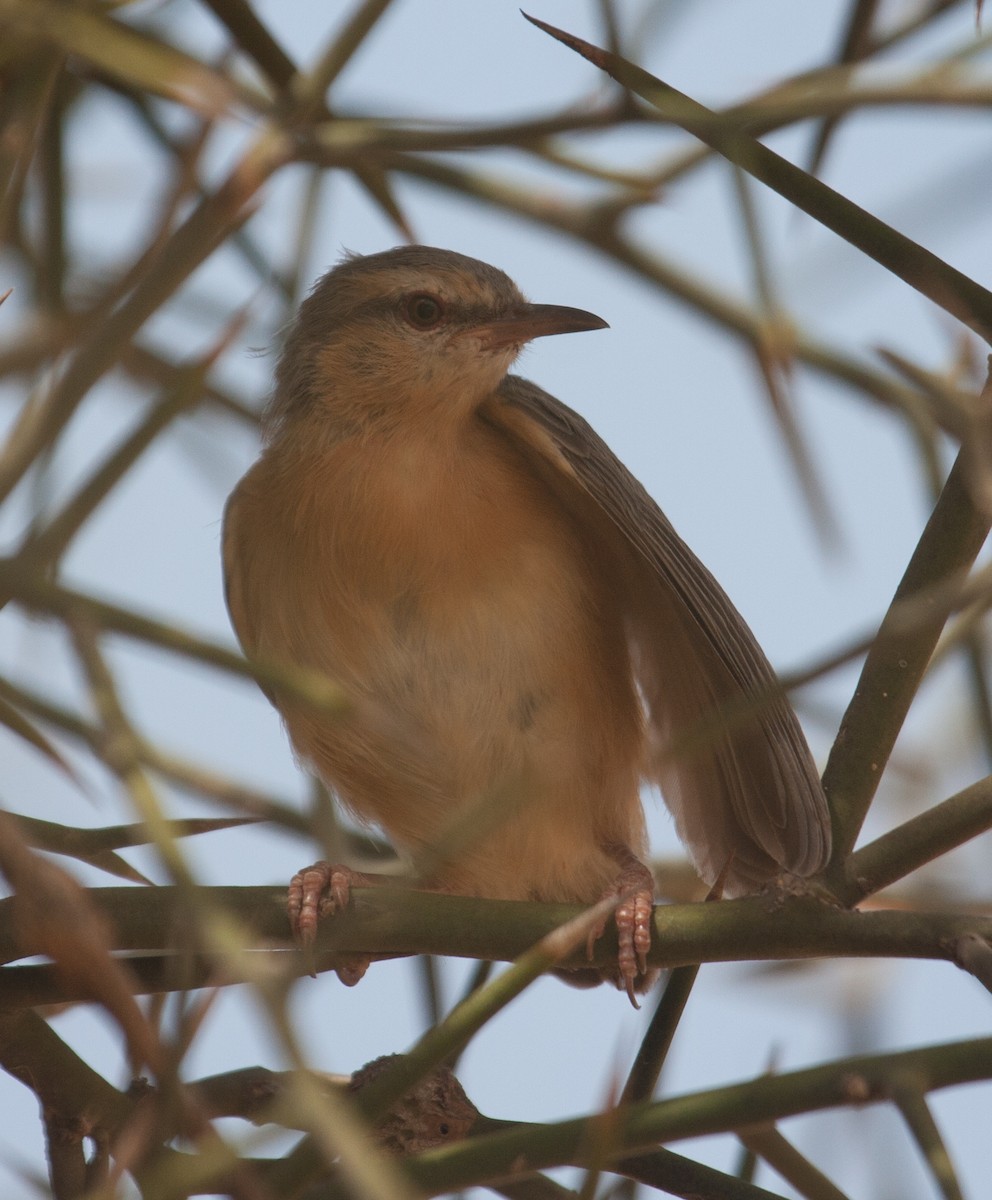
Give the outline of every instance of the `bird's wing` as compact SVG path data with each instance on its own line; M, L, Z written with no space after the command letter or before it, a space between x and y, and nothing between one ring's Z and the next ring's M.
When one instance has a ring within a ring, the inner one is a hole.
M830 822L826 802L806 741L793 711L753 634L715 579L690 550L646 491L580 416L530 382L510 376L480 411L481 417L511 437L545 481L580 519L592 553L613 573L624 597L633 665L648 717L650 752L646 774L657 782L703 877L712 883L723 871L726 895L751 891L784 870L806 877L825 866L830 850Z

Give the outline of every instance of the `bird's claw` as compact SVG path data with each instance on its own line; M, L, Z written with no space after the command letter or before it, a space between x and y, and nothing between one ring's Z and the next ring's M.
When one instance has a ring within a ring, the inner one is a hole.
M294 938L304 948L310 948L315 941L318 924L322 917L329 916L348 904L351 883L347 869L321 861L296 873L290 882L287 899L287 910Z
M316 975L313 959L313 948L320 920L333 915L349 906L352 885L366 883L365 878L344 865L332 864L322 860L296 873L290 882L287 898L287 911L294 938L307 956L311 977ZM364 975L370 961L369 956L356 954L341 957L335 969L340 981L347 986L355 986Z
M651 944L651 924L653 909L653 893L644 889L628 894L622 899L615 912L619 941L619 965L622 978L631 980L639 974L643 976L648 972L647 957Z
M632 890L625 886L630 880L623 878L605 893L604 898L619 898L613 914L618 936L617 985L626 991L633 1006L639 1008L635 995L639 978L642 992L649 985L651 978L646 958L651 945L653 902L653 888L637 887ZM596 943L606 930L605 919L593 927L588 936L586 945L587 957L592 959Z

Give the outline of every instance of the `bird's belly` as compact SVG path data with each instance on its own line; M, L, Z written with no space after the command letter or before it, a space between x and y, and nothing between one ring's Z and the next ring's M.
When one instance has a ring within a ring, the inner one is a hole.
M361 727L370 738L380 731L379 760L399 758L408 766L415 763L445 799L472 795L534 767L535 758L547 757L554 742L573 739L591 686L589 661L606 656L581 566L562 553L562 548L527 539L513 546L480 544L444 559L435 541L426 564L407 560L381 572L371 587L363 572L330 571L338 586L325 591L319 626L311 630L310 647L319 646L320 665L344 684L356 703L351 736Z
M343 487L340 475L322 515L276 537L269 550L284 563L269 575L276 588L265 604L269 642L256 652L322 669L341 683L352 701L350 714L337 720L279 699L293 744L357 815L381 824L399 847L416 852L451 838L459 853L436 872L440 885L481 895L593 900L617 871L603 845L614 840L637 846L642 839L638 789L642 725L622 626L605 583L594 571L573 528L536 489L533 481L490 471L488 478L471 473L405 486L394 471L382 486Z
M328 670L350 687L426 724L500 726L502 715L522 711L509 724L526 726L535 690L566 693L564 659L595 657L603 637L602 588L571 526L529 477L489 454L465 456L455 464L410 450L381 457L357 476L347 463L336 472L323 504L279 547L289 557L280 584L297 592L294 658Z

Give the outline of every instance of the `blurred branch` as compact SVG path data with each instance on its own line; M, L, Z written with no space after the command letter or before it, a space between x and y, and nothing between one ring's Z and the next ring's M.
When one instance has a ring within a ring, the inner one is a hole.
M896 1091L900 1081L911 1077L921 1093L989 1077L992 1072L992 1039L979 1039L899 1053L860 1056L809 1069L754 1080L638 1106L616 1114L618 1137L610 1169L629 1172L632 1176L677 1181L676 1167L683 1163L681 1179L692 1165L675 1155L633 1155L638 1150L655 1151L656 1143L739 1129L742 1123L772 1122L799 1113L883 1101ZM429 1195L553 1166L588 1163L590 1153L598 1153L596 1129L603 1118L597 1116L547 1125L514 1124L429 1152L407 1161L414 1181ZM117 1134L139 1110L135 1100L120 1094L77 1058L34 1013L0 1016L0 1061L55 1110L70 1115L89 1114L89 1128ZM290 1077L264 1072L262 1093L283 1089ZM735 1200L746 1200L767 1195L759 1189L722 1192ZM231 1163L215 1164L212 1171L202 1172L203 1181L222 1177ZM339 1189L330 1182L308 1195L339 1196ZM254 1163L256 1169L279 1174L284 1162ZM186 1157L183 1173L198 1174L195 1155ZM717 1173L701 1167L695 1179L711 1182ZM200 1099L210 1104L211 1081L203 1081ZM315 1086L326 1089L325 1081L315 1080Z
M15 813L7 813L19 828L25 840L32 847L74 858L88 865L137 883L150 882L114 851L124 847L148 845L151 839L145 823L91 828L72 827ZM176 838L194 836L257 823L260 818L238 817L176 820L167 822L169 837Z
M31 532L17 554L20 566L46 566L57 560L89 518L145 452L176 419L200 401L203 382L216 356L210 354L205 361L180 368L176 373L174 390L153 405L145 418L134 431L124 438L44 528Z
M296 67L268 28L259 18L247 0L204 0L231 35L235 42L258 66L271 84L283 92L296 72Z
M871 107L986 107L990 84L985 76L948 58L935 64L921 66L915 74L900 73L897 78L863 65L818 67L776 84L716 112L721 116L733 120L757 138L810 118L836 119ZM670 155L644 177L657 188L665 188L711 160L717 152L709 146L696 144ZM668 124L665 117L652 111L636 110L631 118ZM961 59L975 52L982 43L970 40ZM899 39L895 38L875 48L885 49Z
M738 1135L743 1145L766 1162L807 1200L847 1200L845 1194L825 1175L814 1166L773 1126L753 1126L739 1130Z
M65 82L65 57L55 50L34 44L24 54L14 70L9 63L4 75L0 114L4 127L4 136L0 145L0 237L11 246L24 250L24 231L22 221L22 208L33 161L40 150L57 96ZM38 270L44 270L39 262Z
M390 5L394 0L361 0L341 29L335 33L321 54L315 67L309 73L298 73L291 85L299 106L296 117L304 121L323 110L325 94Z
M89 861L106 850L145 845L149 842L149 833L144 823L87 828L68 826L15 813L7 813L16 824L28 843L36 848ZM257 823L255 818L210 818L173 820L169 822L171 836L179 839Z
M266 98L254 94L177 48L141 33L106 15L75 5L64 5L51 0L0 0L0 19L10 36L53 43L65 52L117 77L134 87L168 97L205 113L219 116L237 100L260 107L266 107Z
M237 1188L231 1195L258 1196L258 1190L243 1191L249 1171L233 1152L223 1147L201 1120L189 1121L199 1103L210 1102L209 1085L201 1095L195 1084L185 1090L178 1105L166 1092L157 1092L138 1080L127 1093L117 1090L77 1055L37 1013L0 1013L0 1066L37 1096L45 1117L53 1192L56 1200L77 1200L96 1183L83 1160L83 1140L92 1140L100 1153L112 1152L120 1170L165 1171L174 1176L174 1184L183 1177L193 1156L173 1150L167 1143L180 1132L199 1152L196 1158L211 1160L211 1179ZM175 1196L175 1190L143 1191L142 1195ZM201 1137L192 1138L197 1124Z
M131 1060L136 1066L147 1065L157 1072L163 1064L162 1050L155 1033L135 1001L135 985L125 961L111 954L113 936L108 919L90 893L60 867L33 851L22 837L14 820L5 814L0 814L0 870L15 894L2 902L5 908L5 936L15 945L28 946L53 960L52 971L64 990L79 994L82 999L96 1001L115 1019L126 1041Z
M56 314L64 309L67 266L66 226L65 147L63 133L63 121L70 102L66 78L60 76L56 81L40 132L37 161L42 193L42 234L40 239L42 250L38 260L38 299L43 309Z
M956 1177L949 1153L925 1098L926 1088L925 1080L918 1080L911 1071L897 1075L892 1084L892 1098L920 1149L933 1178L945 1200L964 1200L963 1193Z
M239 45L279 90L281 117L296 139L304 139L310 127L331 114L325 100L326 92L388 7L392 0L364 0L326 47L316 67L308 74L301 71L244 0L205 0ZM351 163L357 181L405 240L414 241L413 233L384 173L370 160Z
M89 1067L67 1046L39 1015L30 1011L0 1013L0 1063L6 1071L32 1090L47 1110L59 1113L66 1117L87 1115L89 1128L93 1130L115 1130L132 1109L132 1102Z
M39 455L56 440L92 386L114 365L120 353L149 317L166 302L194 270L223 242L224 238L247 219L255 195L272 173L286 161L288 147L280 134L264 133L254 142L216 190L204 198L172 234L126 298L81 344L43 401L26 409L12 432L0 461L0 500L7 497Z
M657 1149L649 1153L622 1156L609 1164L609 1171L672 1196L683 1197L687 1200L782 1200L781 1193L771 1192L748 1181L723 1172L666 1149ZM510 1200L516 1199L510 1193Z
M133 729L125 711L115 680L100 647L97 629L83 617L77 616L69 621L71 637L96 711L104 731L103 746L106 760L128 795L134 808L148 832L149 840L172 881L185 893L191 893L194 882L173 832L173 824L166 819L160 795L145 769L140 752L141 740Z
M0 725L42 754L51 764L75 783L79 783L78 777L66 759L55 746L27 717L11 700L8 696L0 695ZM0 678L0 690L4 681Z
M503 147L515 148L541 156L546 152L555 153L547 141L561 134L614 130L619 124L651 124L650 119L616 104L606 104L590 110L568 110L560 114L523 121L472 125L454 125L427 120L396 122L374 117L340 114L311 128L301 147L301 158L326 166L344 166L382 156L383 165L388 165L390 153L421 154ZM642 197L653 188L648 176L628 174L619 175ZM584 171L597 178L616 177L612 173L600 174L590 164Z
M184 657L255 681L264 687L277 688L330 715L340 715L347 711L347 700L337 685L320 672L285 664L250 662L235 651L197 637L165 622L156 621L132 611L52 583L16 558L0 559L0 590L34 612L57 617L67 622L86 620L98 628L161 647Z
M653 1095L673 1040L698 974L699 968L697 964L688 964L672 969L660 993L647 1031L639 1046L621 1094L621 1103L636 1103L650 1099Z
M427 119L402 121L337 109L332 119L311 125L303 133L302 158L329 166L348 166L365 161L375 162L388 151L423 154L506 147L534 155L548 162L573 167L555 139L564 134L607 132L625 126L669 126L672 120L668 114L609 101L523 121L462 124ZM731 107L707 113L712 120L752 134L767 134L813 117L840 114L875 107L953 107L986 109L992 101L992 80L961 67L939 64L908 78L871 80L862 69L819 69ZM674 157L666 164L633 172L587 163L581 170L595 179L620 181L643 195L655 194L713 152L701 147Z
M811 118L822 117L833 119L854 112L888 107L959 108L987 108L992 98L992 83L985 74L961 64L942 62L920 68L914 75L894 78L862 66L843 68L823 68L777 85L772 90L711 114L746 127L750 134L765 134ZM669 167L664 181L671 178ZM720 153L720 149L711 145L710 149Z
M841 1059L824 1066L771 1076L708 1091L681 1095L630 1109L619 1115L617 1156L673 1140L734 1131L745 1125L774 1122L795 1114L888 1100L893 1080L906 1071L915 1074L926 1091L986 1078L992 1073L992 1038L926 1047L921 1050ZM595 1116L543 1126L521 1126L426 1153L407 1164L414 1180L429 1196L458 1189L489 1179L511 1177L523 1170L541 1170L561 1165L587 1164L595 1148ZM313 1198L341 1196L331 1187L313 1192Z
M871 53L875 53L889 48L932 24L935 19L956 6L966 6L970 8L974 6L974 0L929 0L929 3L921 4L914 12L912 8L898 15L899 19L885 32L876 34L872 39Z
M873 43L872 31L878 12L880 0L855 0L849 11L843 39L837 57L841 64L862 62L870 55ZM824 120L817 135L810 158L809 172L816 174L822 164L828 143L837 125L837 118Z
M793 323L779 301L768 252L750 179L737 167L732 174L749 256L758 314L763 321L764 332L756 346L755 360L763 382L768 404L813 523L825 549L836 551L841 543L840 529L816 462L796 415L791 383L794 372L792 355Z
M189 364L171 362L150 347L134 342L123 352L120 365L136 378L151 382L171 392L176 392L182 389L191 369ZM253 427L258 427L259 409L221 389L205 377L200 382L200 399L211 404Z
M226 806L265 820L272 821L287 829L311 837L310 825L288 801L279 799L222 776L215 772L159 750L138 737L133 750L140 762L168 781L195 795L206 797ZM95 724L31 691L16 686L0 675L0 698L28 711L41 720L52 725L61 732L83 743L102 761L106 761L104 731Z
M712 111L631 63L534 18L526 19L578 53L658 109L666 118L679 125L849 242L984 338L992 343L992 295L984 287L748 135L740 124Z

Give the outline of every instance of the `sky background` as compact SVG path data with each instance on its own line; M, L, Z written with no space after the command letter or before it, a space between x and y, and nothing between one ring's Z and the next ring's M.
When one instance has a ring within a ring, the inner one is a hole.
M611 323L607 332L537 341L516 368L583 414L645 485L738 605L779 670L797 669L875 628L929 514L930 499L905 422L839 386L800 370L793 381L796 409L841 535L833 548L817 537L749 353L712 322L569 239L421 185L400 181L397 194L420 241L461 251L504 268L532 300L589 308ZM988 1033L990 1000L975 981L945 964L837 962L795 968L704 966L662 1080L665 1095L745 1079L775 1063L784 1070L867 1049L894 1049ZM223 500L257 453L257 438L225 418L203 415L174 427L79 537L66 563L66 581L233 644L222 596L218 541ZM398 0L336 84L337 110L457 122L515 120L589 99L603 87L593 68L522 20L514 0ZM821 172L828 183L980 281L992 280L992 125L979 110L880 109L843 123ZM605 1101L625 1071L648 1018L607 987L583 993L546 979L490 1024L465 1056L458 1076L485 1114L539 1121L575 1115ZM951 361L960 335L948 318L828 232L756 189L780 304L799 327L868 361L884 346L936 371ZM708 105L725 105L834 55L848 4L798 5L788 0L625 5L629 30L644 22L637 60L654 73ZM138 724L175 750L303 805L308 792L274 712L254 685L193 667L148 648L115 643L113 657ZM83 196L69 230L83 271L97 276L125 258L146 231L162 167L109 99L81 109L71 173ZM296 986L293 1011L315 1066L340 1073L411 1044L425 1024L415 963L376 964L359 987L347 991L331 975ZM729 296L753 303L754 290L733 180L725 165L706 165L635 216L633 227L650 248ZM988 772L973 748L963 671L951 661L925 685L865 831L868 836ZM218 375L260 402L268 390L279 337L277 310L228 246L208 261L186 294L147 330L153 340L201 353L235 310L250 302L250 321ZM927 1197L934 1192L896 1115L882 1108L786 1123L783 1130L856 1197ZM1 730L5 803L12 809L80 825L126 820L126 805L109 777L85 767L91 795L82 795ZM278 884L315 856L312 844L259 828L190 841L186 848L200 876L214 883ZM323 273L346 249L366 253L392 246L399 237L353 183L336 173L323 190L310 277ZM60 447L48 484L53 505L135 419L134 395L116 379L101 383ZM232 988L217 1004L188 1061L193 1075L249 1064L283 1065L249 998ZM933 1105L971 1196L983 1195L992 1165L987 1135L992 1089L973 1087L936 1095ZM8 669L80 705L86 698L58 633L3 614L0 653ZM30 1195L18 1171L42 1162L41 1131L30 1095L0 1075L0 1194ZM340 7L315 0L256 4L296 60L308 64L333 31ZM857 675L849 668L794 697L821 766ZM265 245L292 248L304 172L291 169L273 182L249 228ZM620 166L647 166L691 143L672 130L638 130L583 142L583 151ZM125 1081L115 1033L101 1016L79 1009L57 1019L56 1030L117 1084ZM886 66L894 74L974 41L974 11L961 4L928 37L911 40ZM208 60L225 45L219 26L193 2L128 10L178 22L183 45ZM533 15L601 42L595 3L531 0ZM508 153L464 161L578 193L585 185ZM988 836L938 867L963 892L990 876ZM218 179L254 131L247 121L231 121L210 145ZM23 488L0 518L4 548L13 546L37 497ZM679 852L667 814L655 796L647 800L653 848L661 856ZM812 132L808 123L768 139L779 152L807 163ZM738 1152L729 1138L681 1147L727 1169ZM446 1002L456 998L473 964L451 961L441 967ZM211 810L177 793L175 812L203 816ZM152 857L135 851L133 861L160 879ZM757 1182L792 1196L776 1177L762 1173ZM10 420L18 397L8 390L1 419Z

